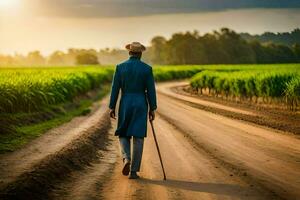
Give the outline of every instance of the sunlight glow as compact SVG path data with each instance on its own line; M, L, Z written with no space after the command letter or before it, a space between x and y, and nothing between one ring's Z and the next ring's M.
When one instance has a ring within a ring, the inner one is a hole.
M6 8L13 7L13 6L17 5L17 4L19 0L0 0L0 8Z

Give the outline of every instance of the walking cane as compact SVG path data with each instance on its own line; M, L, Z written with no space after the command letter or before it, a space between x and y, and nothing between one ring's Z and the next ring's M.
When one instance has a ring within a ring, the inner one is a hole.
M162 160L159 147L158 144L155 132L153 124L153 122L154 121L150 120L150 124L151 124L152 131L154 138L155 142L159 157L163 173L164 177L164 180L166 180L166 176Z

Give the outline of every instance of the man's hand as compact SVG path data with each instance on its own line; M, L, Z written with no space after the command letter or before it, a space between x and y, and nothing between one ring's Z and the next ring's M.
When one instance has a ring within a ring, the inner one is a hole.
M115 110L116 109L111 109L110 112L110 117L114 119L116 119Z
M155 111L149 111L149 120L152 121L155 119Z

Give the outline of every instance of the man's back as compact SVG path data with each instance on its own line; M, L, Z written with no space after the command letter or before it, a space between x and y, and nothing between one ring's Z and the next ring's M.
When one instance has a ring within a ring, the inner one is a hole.
M152 74L152 69L150 66L143 62L139 59L135 57L131 57L130 59L118 65L117 68L120 77L121 83L121 87L122 93L144 93L147 88L147 80L152 77L150 77Z

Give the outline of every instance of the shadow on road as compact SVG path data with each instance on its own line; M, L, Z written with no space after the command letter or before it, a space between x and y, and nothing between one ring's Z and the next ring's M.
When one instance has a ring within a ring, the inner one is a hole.
M165 180L167 181L159 180L154 180L143 178L142 178L138 181L145 183L158 185L175 188L185 190L210 193L222 195L236 196L240 196L250 190L249 189L249 188L231 184L210 183L193 182L189 181L175 180Z

